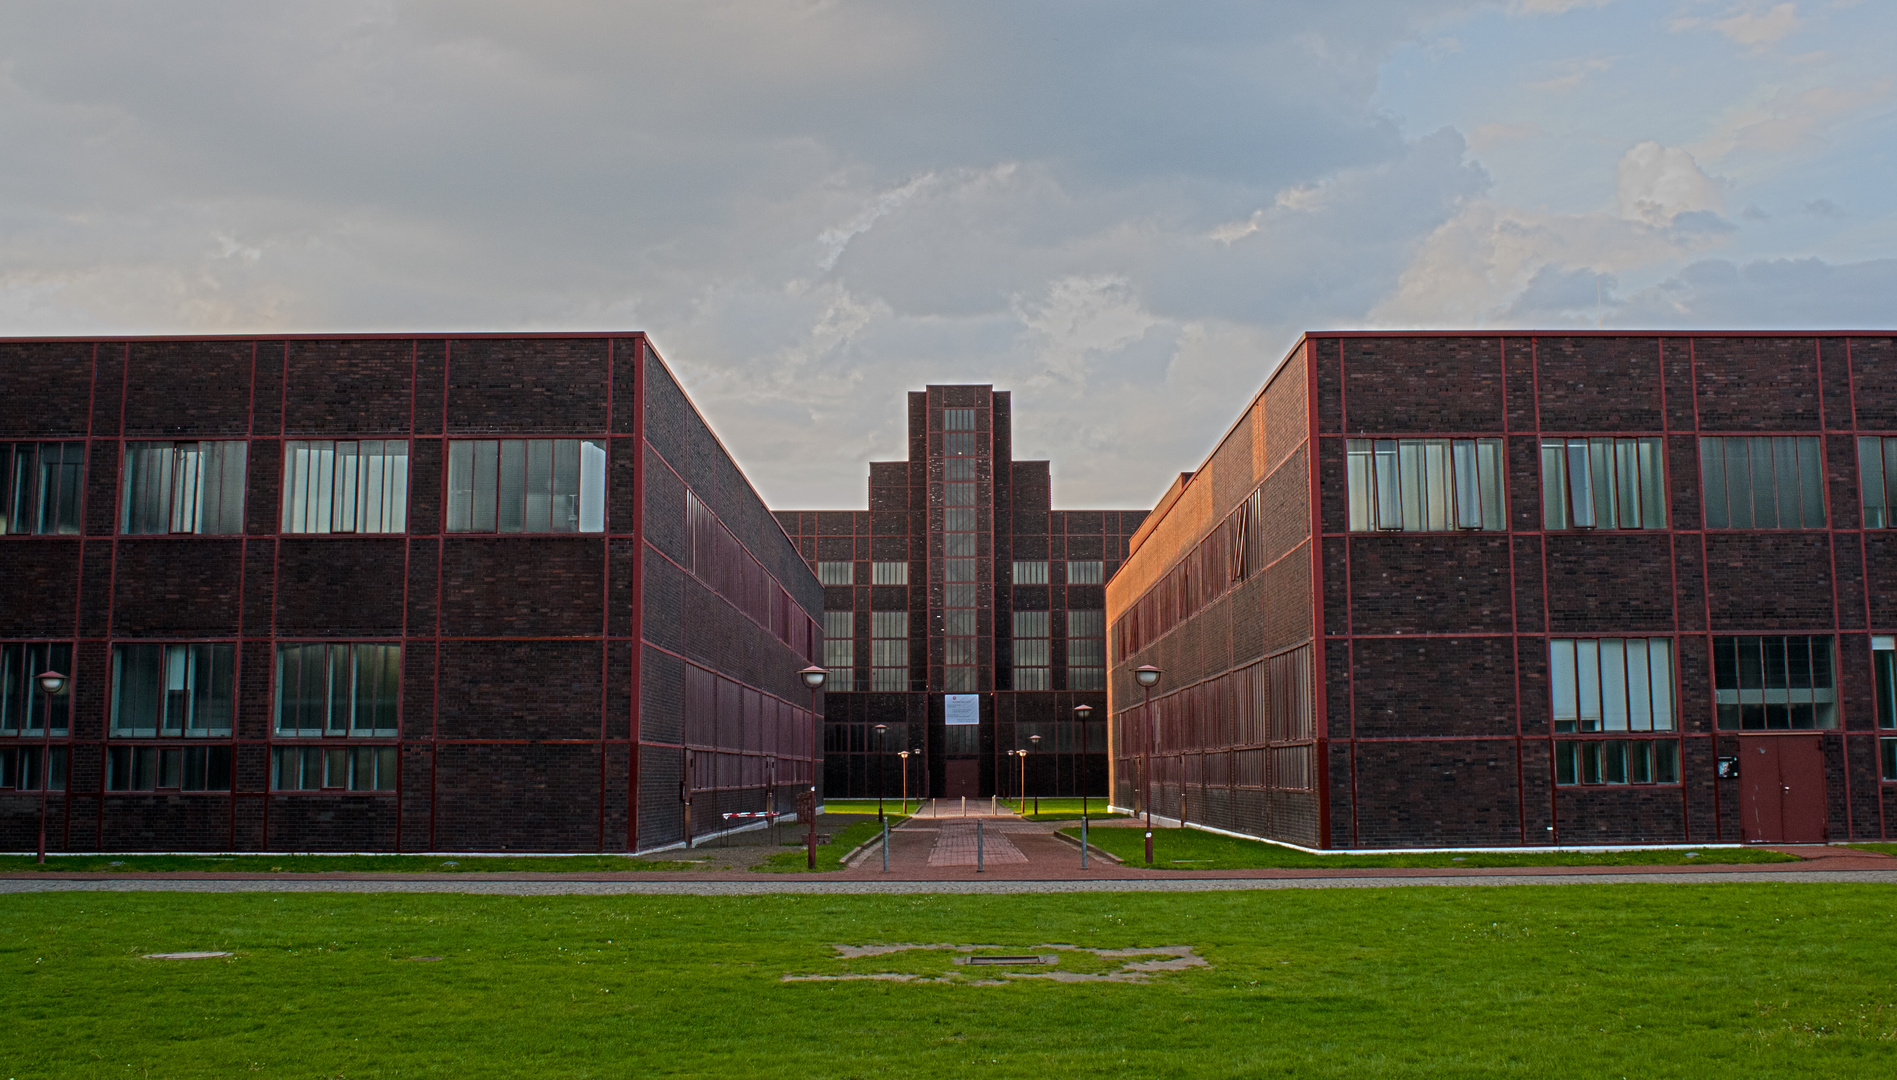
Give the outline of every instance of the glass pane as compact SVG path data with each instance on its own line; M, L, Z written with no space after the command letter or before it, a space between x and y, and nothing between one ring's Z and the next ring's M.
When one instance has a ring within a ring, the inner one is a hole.
M1422 462L1422 446L1416 440L1398 440L1397 445L1398 478L1401 509L1401 528L1407 531L1419 531L1424 529L1424 470Z
M580 483L578 495L578 529L582 532L603 532L605 528L606 508L606 475L607 453L603 444L595 440L580 441Z
M1832 638L1823 636L1810 637L1812 687L1819 689L1833 688Z
M1380 440L1375 442L1375 519L1372 526L1383 531L1402 528L1402 516L1400 496L1401 489L1398 464L1397 442L1393 440Z
M116 648L114 654L116 692L114 702L114 734L149 736L157 734L157 721L162 708L164 647L160 645L123 645Z
M1888 506L1893 489L1897 489L1897 438L1885 438L1883 442L1883 469L1886 504ZM1889 518L1889 512L1887 511L1887 526L1893 523Z
M1641 503L1639 527L1653 529L1666 528L1666 508L1663 445L1659 438L1638 439L1638 466Z
M1615 490L1616 518L1614 524L1616 528L1639 528L1642 524L1640 519L1641 501L1637 440L1617 438L1614 442Z
M1884 728L1897 728L1897 653L1889 650L1878 650L1873 652L1873 669L1878 726Z
M500 443L498 481L499 508L497 529L501 532L547 532L547 512L550 501L551 457L545 440L505 440Z
M1645 638L1627 639L1625 653L1627 672L1628 704L1628 726L1631 731L1652 731L1652 707L1648 665L1648 643Z
M1603 757L1602 782L1610 784L1624 784L1628 782L1627 765L1627 742L1620 740L1609 740L1602 744Z
M164 673L164 703L160 723L160 732L166 734L182 733L185 716L189 709L194 657L189 647L182 645L165 646Z
M1657 783L1675 783L1679 782L1678 743L1671 741L1660 741L1652 744L1653 758L1653 781Z
M1589 528L1596 526L1595 507L1592 495L1593 483L1587 440L1570 440L1567 447L1568 469L1568 480L1570 487L1570 519L1574 527Z
M1581 782L1587 784L1598 784L1602 782L1601 755L1601 744L1597 742L1578 743L1581 750Z
M1577 676L1575 642L1570 639L1555 639L1550 644L1550 677L1554 719L1557 731L1573 731L1579 715L1576 687Z
M1806 528L1823 528L1826 523L1825 505L1823 488L1822 441L1815 437L1800 437L1796 440L1798 451L1798 468L1802 526Z
M1476 446L1473 440L1457 440L1452 445L1456 528L1475 529L1482 527L1482 506L1481 487L1476 457Z
M1652 743L1647 741L1633 741L1626 744L1629 783L1650 783L1652 778Z
M1625 641L1621 639L1602 639L1598 642L1600 653L1603 730L1624 731L1628 729L1628 693L1625 654Z
M328 688L325 700L324 725L328 734L345 735L354 699L354 674L350 646L337 644L326 648Z
M1674 678L1672 672L1671 641L1663 638L1650 638L1648 642L1648 659L1653 713L1652 730L1673 730L1675 726L1673 702Z
M1449 443L1444 440L1424 440L1422 444L1422 458L1424 466L1424 528L1428 531L1447 531L1453 527L1452 482Z
M1550 530L1569 528L1568 497L1565 466L1565 443L1558 441L1544 441L1541 445L1541 457L1543 528Z
M1716 438L1702 438L1698 444L1702 476L1702 507L1705 527L1710 528L1727 528L1730 523L1724 440Z
M579 506L580 457L578 440L541 440L551 450L551 495L547 531L565 533L578 532Z
M1601 718L1599 641L1591 639L1576 640L1577 680L1577 699L1581 731L1599 731Z
M1883 439L1875 437L1861 437L1858 441L1860 491L1863 509L1863 523L1866 528L1883 528L1889 525L1884 478Z
M330 515L330 525L334 532L358 532L358 514L362 488L360 482L360 444L353 442L340 442L336 444Z
M1753 520L1751 527L1765 529L1784 527L1783 509L1774 493L1774 471L1772 451L1773 439L1766 437L1750 437L1740 443L1746 447L1749 458ZM1791 520L1796 521L1795 512Z
M127 445L121 501L121 532L128 534L146 534L161 533L167 531L171 454L171 444L131 443Z
M1555 753L1556 783L1560 785L1570 785L1576 782L1577 774L1578 744L1571 742L1561 742L1556 744Z
M1371 459L1371 443L1367 440L1347 440L1347 472L1348 530L1355 532L1366 531L1371 528L1371 486L1370 481Z
M1719 440L1722 447L1726 474L1729 527L1745 529L1754 527L1755 517L1753 505L1752 471L1749 447L1751 440L1744 438L1727 438Z
M1600 528L1615 528L1617 517L1615 502L1613 447L1614 439L1590 439L1589 445L1590 479L1592 485L1594 509L1594 524Z
M1763 652L1763 688L1768 689L1783 689L1787 687L1787 638L1773 636L1759 639Z
M472 530L474 459L475 443L467 441L451 441L448 448L448 497L445 530L451 532Z
M1503 442L1497 439L1486 439L1477 441L1478 482L1480 489L1481 511L1481 527L1486 530L1501 530L1505 528L1505 514L1503 472Z
M1771 440L1774 466L1774 486L1778 513L1778 528L1798 528L1803 520L1802 501L1803 490L1800 481L1799 444L1802 440L1790 437L1776 437Z

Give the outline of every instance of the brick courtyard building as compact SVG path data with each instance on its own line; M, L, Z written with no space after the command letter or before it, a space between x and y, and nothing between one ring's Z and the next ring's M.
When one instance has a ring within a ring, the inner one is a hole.
M826 692L826 790L836 795L873 796L906 791L948 798L1015 794L1052 795L1105 794L1105 582L1120 567L1128 537L1145 515L1136 511L1051 509L1049 462L1013 460L1011 395L986 385L944 385L908 394L908 460L870 463L868 511L778 511L778 517L824 585ZM1082 704L1095 710L1084 733L1073 710Z
M1173 818L1317 848L1885 839L1897 825L1897 532L1897 349L1890 334L1575 333L1311 333L1298 343L1199 470L1181 478L1134 538L1126 566L1109 584L1114 801ZM1133 670L1148 663L1163 670L1148 712Z
M819 656L822 591L796 551L644 337L552 334L0 341L0 849L32 849L43 805L52 850L624 851L657 848L684 838L688 804L702 834L722 811L789 805L795 786L812 781L810 696L796 673ZM70 693L47 700L32 679L49 665L71 676Z

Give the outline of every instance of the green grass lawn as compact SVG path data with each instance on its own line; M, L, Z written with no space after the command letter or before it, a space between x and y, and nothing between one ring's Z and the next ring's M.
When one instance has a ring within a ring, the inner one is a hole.
M1035 801L1031 798L1024 802L1013 800L1003 800L1003 806L1020 814L1028 820L1041 821L1077 820L1081 817L1082 801L1077 798L1043 798L1038 801L1038 812ZM1124 816L1109 813L1107 800L1103 797L1088 800L1086 807L1089 818L1102 818Z
M839 829L834 825L828 825L819 817L819 844L816 851L816 873L842 869L842 859L858 846L877 836L883 828L874 817L855 821ZM785 849L774 853L753 869L760 872L783 873L810 872L803 831L796 831L795 848L791 847L791 833L787 829ZM889 826L893 829L902 818L888 813Z
M1841 846L1874 852L1887 855L1897 856L1897 843L1854 843Z
M316 873L327 872L450 873L501 872L557 872L561 873L689 870L692 863L605 855L548 856L370 855L162 855L106 854L77 856L49 855L45 864L38 864L33 855L0 855L0 872L108 872L113 873L175 871Z
M1763 849L1731 848L1701 849L1690 859L1685 851L1506 853L1469 853L1465 855L1435 852L1368 855L1315 855L1279 845L1224 836L1195 829L1154 828L1154 868L1170 869L1331 868L1468 867L1662 865L1796 862L1797 857ZM1088 842L1132 865L1144 865L1143 829L1117 826L1089 829ZM1078 839L1078 826L1060 830Z
M827 814L876 814L878 806L877 800L873 799L826 800L822 811ZM899 797L891 796L882 801L883 809L886 815L899 820L903 815L903 802ZM912 797L907 802L912 811L918 804L918 800Z
M1689 883L1647 885L988 896L484 897L437 895L78 893L6 895L0 946L1 1066L8 1077L748 1077L1521 1077L1889 1077L1897 1067L1897 914L1882 886ZM983 944L1014 952L1052 943L1096 948L1191 945L1211 966L1156 975L1148 983L1017 981L975 986L936 949L840 960L835 944ZM784 975L961 974L959 982L781 981ZM144 953L212 949L236 953L224 960L144 961Z

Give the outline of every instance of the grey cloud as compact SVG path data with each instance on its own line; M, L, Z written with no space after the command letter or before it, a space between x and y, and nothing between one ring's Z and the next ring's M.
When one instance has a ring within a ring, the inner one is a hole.
M1724 260L1696 261L1673 278L1629 296L1618 315L1620 326L1772 328L1880 329L1892 327L1890 297L1897 293L1897 258L1838 264L1810 258L1765 260L1739 264Z

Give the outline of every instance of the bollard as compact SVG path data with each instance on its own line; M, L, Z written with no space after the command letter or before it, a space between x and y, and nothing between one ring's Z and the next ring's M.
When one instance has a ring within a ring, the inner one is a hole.
M1088 867L1088 824L1087 819L1083 816L1082 823L1082 831L1081 840L1082 844L1081 859L1081 867L1084 869Z
M1145 832L1145 863L1150 866L1153 862L1153 834L1150 829Z
M982 823L978 818L977 825L977 873L984 872L983 824Z
M889 856L888 852L889 844L889 826L886 818L883 823L882 834L882 871L887 874L889 867Z

